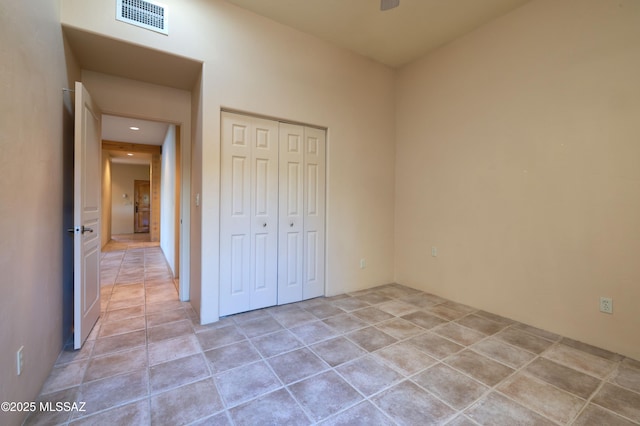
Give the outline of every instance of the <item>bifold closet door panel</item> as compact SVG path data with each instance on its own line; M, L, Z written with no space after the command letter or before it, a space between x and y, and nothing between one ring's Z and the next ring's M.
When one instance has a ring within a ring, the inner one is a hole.
M252 296L250 309L256 309L277 305L278 253L278 123L270 120L254 118L253 132L254 136L251 195L252 203L252 242L250 275Z
M278 190L278 127L277 122L223 112L221 116L221 197L220 240L220 316L228 315L277 304Z
M249 118L222 113L221 120L221 153L220 256L220 315L223 316L247 310L250 306L249 275L251 217L250 198L251 172L250 168L251 158L251 124Z
M302 299L307 299L324 295L325 283L325 209L326 197L325 185L326 131L314 128L305 127L304 160L304 206L303 245L304 249L303 258L304 267L303 276L303 290Z
M304 126L280 123L279 128L279 217L278 304L284 304L302 300L303 296L304 200Z

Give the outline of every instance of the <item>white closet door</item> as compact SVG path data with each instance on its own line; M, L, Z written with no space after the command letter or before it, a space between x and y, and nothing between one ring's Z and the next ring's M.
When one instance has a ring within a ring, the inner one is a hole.
M278 304L284 304L302 300L303 288L304 200L304 127L290 124L280 123L279 130L280 151L279 198L279 254L278 295Z
M253 151L251 197L252 219L252 241L250 278L251 282L251 300L250 309L256 309L277 305L278 271L278 123L270 120L253 118Z
M304 145L304 223L303 227L304 237L304 253L303 290L302 299L307 299L324 295L325 279L325 166L326 144L326 131L318 129L306 127Z
M278 131L277 123L236 114L222 113L221 120L222 133L221 144L221 208L220 231L220 315L222 316L277 304L277 201L278 197L277 138Z
M220 315L222 316L248 310L250 306L249 275L250 266L251 212L250 194L251 176L250 170L251 156L251 124L249 118L222 113L221 122L221 197L220 240Z

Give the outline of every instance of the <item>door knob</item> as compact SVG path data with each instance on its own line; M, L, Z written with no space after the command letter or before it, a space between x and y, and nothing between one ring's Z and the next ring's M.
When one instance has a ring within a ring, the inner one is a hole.
M290 224L290 227L293 227L294 225L294 224L292 221Z
M263 227L267 227L267 223L263 223Z
M86 232L94 233L93 229L88 227L82 226L81 229L81 233L84 234Z

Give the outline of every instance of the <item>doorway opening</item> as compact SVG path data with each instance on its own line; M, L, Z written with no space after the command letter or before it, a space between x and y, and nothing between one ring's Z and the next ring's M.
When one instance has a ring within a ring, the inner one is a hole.
M164 205L155 209L151 207L150 232L153 232L153 214L158 211L158 231L161 231L160 219L174 222L174 241L172 254L167 253L168 245L162 247L168 260L173 259L173 273L181 279L175 280L181 301L190 301L200 315L201 308L201 291L199 253L199 227L192 229L192 223L200 224L191 208L192 190L192 150L201 141L201 135L194 131L201 128L199 118L203 65L202 61L196 60L90 32L63 24L62 29L65 40L65 56L69 70L69 81L81 81L91 94L103 113L121 118L135 118L173 124L176 135L175 166L169 166L170 161L162 164L166 151L158 156L157 166L166 177L165 167L173 168L176 188L174 197L175 203L169 209ZM107 244L112 235L110 217L105 218L104 214L111 215L111 168L113 164L103 150L100 168L102 172L102 219L100 225L101 247ZM73 284L65 286L63 300L65 306L73 306ZM72 320L70 311L65 310L63 324L70 324ZM153 201L153 177L149 177ZM168 202L169 197L160 197L163 202ZM173 212L173 217L167 215L168 210ZM164 239L167 233L161 234L159 238ZM191 256L192 250L196 250L195 256ZM130 194L133 200L133 189Z
M180 177L180 127L170 123L146 120L121 116L103 115L102 145L103 153L103 224L109 224L104 231L103 246L116 236L129 235L148 236L148 241L159 243L177 282L180 274L180 202L181 198Z

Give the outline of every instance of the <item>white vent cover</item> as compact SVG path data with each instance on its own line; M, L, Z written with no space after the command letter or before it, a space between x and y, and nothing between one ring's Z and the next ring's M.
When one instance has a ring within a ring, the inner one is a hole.
M168 25L167 8L163 5L153 2L142 0L116 0L117 6L116 19L125 22L147 29L165 34L168 34Z

